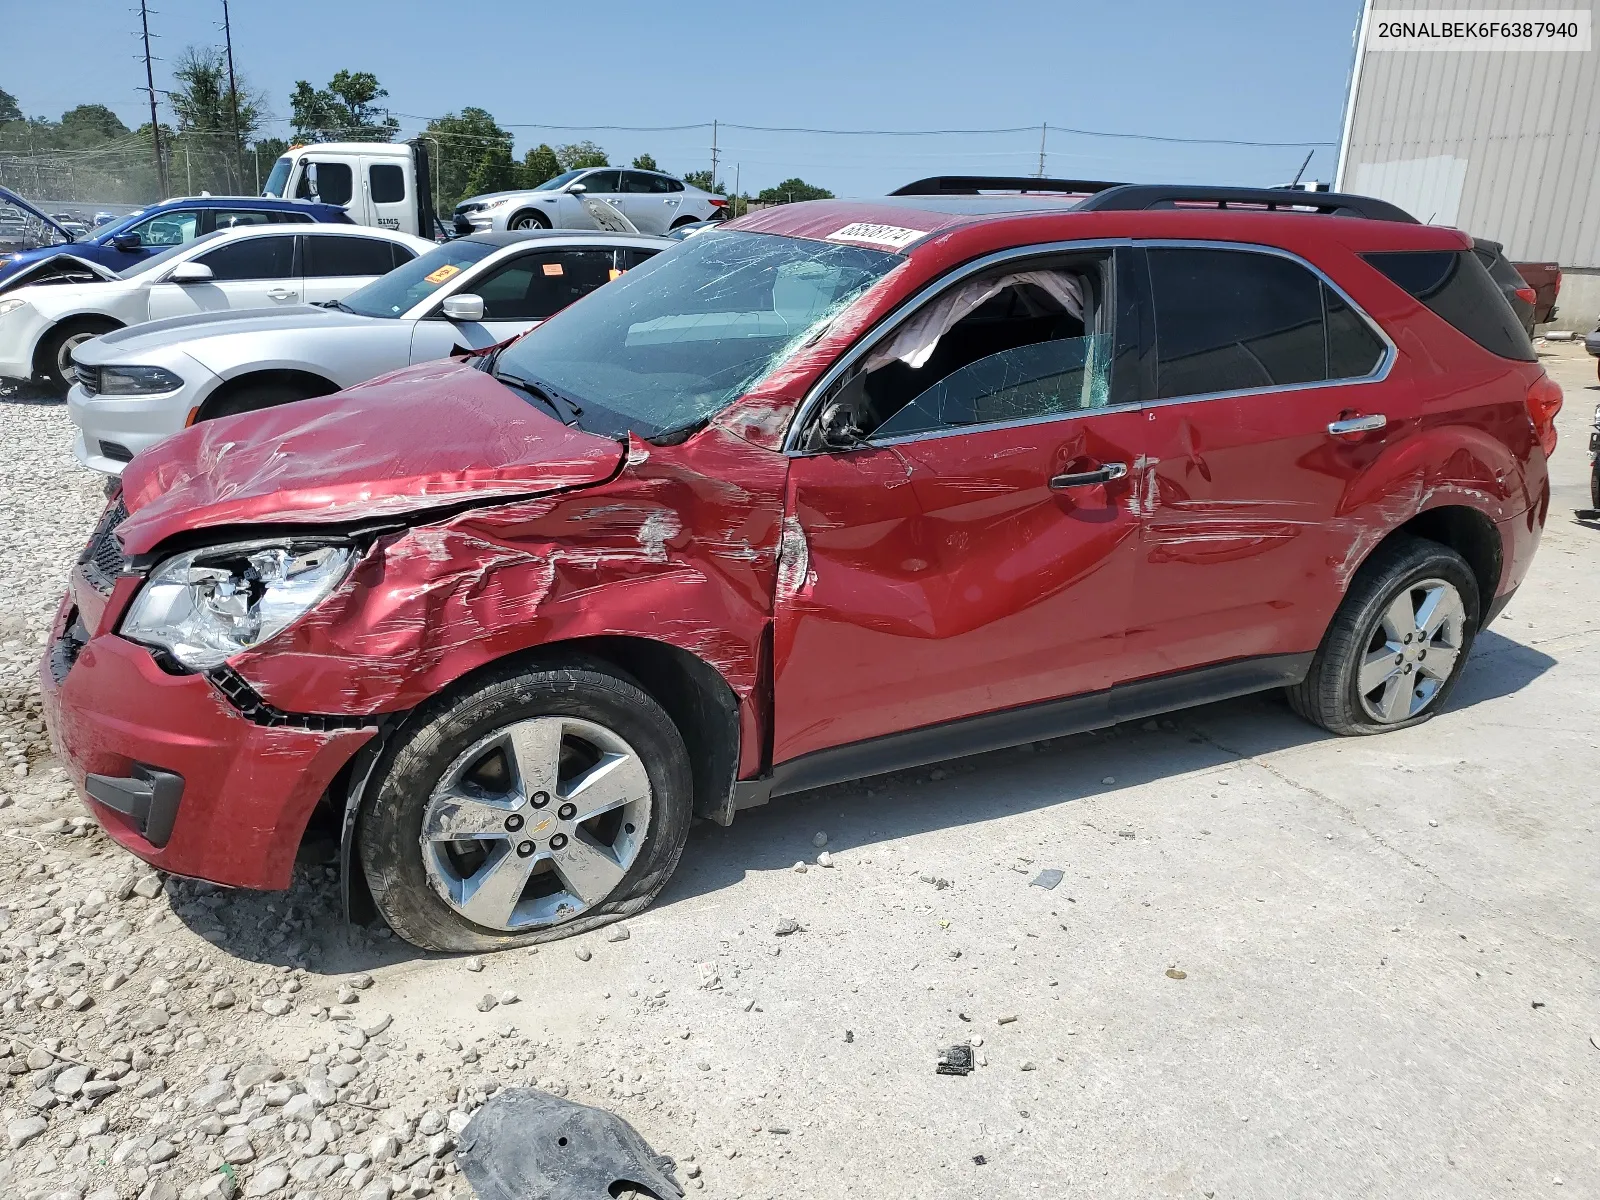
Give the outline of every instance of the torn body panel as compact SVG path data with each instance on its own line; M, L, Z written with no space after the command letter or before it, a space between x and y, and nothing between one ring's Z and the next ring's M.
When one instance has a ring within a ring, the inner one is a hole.
M771 615L786 459L758 451L713 426L682 444L631 454L619 475L603 486L468 510L441 522L383 534L330 598L266 646L239 655L231 664L269 704L288 711L370 716L409 709L482 666L522 651L588 638L635 638L671 644L712 666L744 705L752 703L763 634Z
M109 268L78 255L63 251L24 268L0 283L0 295L28 285L103 282L118 279L117 273Z

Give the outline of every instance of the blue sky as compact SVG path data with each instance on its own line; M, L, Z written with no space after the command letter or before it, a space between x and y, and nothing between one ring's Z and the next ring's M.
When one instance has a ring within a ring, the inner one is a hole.
M427 117L477 104L505 125L662 126L709 122L829 129L927 130L1031 126L1027 132L985 136L853 137L724 130L719 137L725 183L753 192L794 174L844 195L873 195L925 174L1034 172L1041 123L1113 132L1274 142L1338 142L1360 0L1100 3L1034 0L981 4L943 0L822 1L691 7L606 0L578 3L477 0L461 5L395 0L231 0L236 62L281 119L289 115L288 94L297 78L322 86L340 68L375 72L406 132L421 128ZM131 126L147 119L131 0L9 0L1 84L29 113L54 117L78 102L106 103ZM1266 184L1288 181L1309 148L1181 145L1050 131L1046 170L1056 176L1118 180ZM591 137L620 161L649 150L666 169L685 171L710 165L710 129L648 132L515 128L519 147ZM186 45L220 43L220 0L155 0L156 53L171 62ZM1317 146L1307 177L1332 178L1336 148ZM287 120L268 130L288 135Z

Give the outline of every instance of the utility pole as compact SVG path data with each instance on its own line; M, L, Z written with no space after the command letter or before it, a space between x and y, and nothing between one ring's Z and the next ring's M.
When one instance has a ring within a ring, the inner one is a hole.
M147 79L147 92L149 100L152 130L152 138L159 192L158 199L165 199L169 192L166 167L162 151L157 110L156 93L153 82L153 72L148 23L148 0L140 0L140 9L144 55Z
M234 159L236 166L242 165L242 142L237 90L233 55L231 41L231 26L229 13L228 0L221 0L224 17L223 29L225 37L225 41L235 149Z
M719 161L718 140L718 122L714 118L713 125L713 138L711 150L711 180L712 188L706 190L715 189Z
M1038 162L1037 177L1043 179L1045 175L1045 153L1047 130L1047 123L1042 123L1041 128L1041 136Z
M736 181L731 204L734 209L733 215L736 217L741 214L737 213L738 197L740 194L740 181L742 169L742 164L736 162Z

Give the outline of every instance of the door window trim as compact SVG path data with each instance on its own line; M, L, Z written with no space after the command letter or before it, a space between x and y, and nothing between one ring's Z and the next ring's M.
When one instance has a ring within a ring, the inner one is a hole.
M1146 250L1169 249L1192 249L1234 251L1274 256L1294 262L1307 270L1342 299L1352 312L1381 342L1385 350L1377 366L1366 375L1343 377L1299 383L1191 394L1147 400L1144 407L1153 408L1176 404L1302 391L1330 387L1344 387L1380 383L1386 380L1398 356L1397 347L1384 329L1337 283L1315 264L1291 251L1268 245L1197 239L1133 239L1133 247ZM1159 324L1155 319L1153 284L1147 280L1148 301L1155 330L1155 352L1159 361L1161 342Z
M1398 357L1397 347L1382 326L1320 267L1291 251L1267 245L1208 239L1150 239L1121 237L1040 243L998 251L959 266L933 280L895 307L820 376L797 406L783 441L783 453L794 458L836 452L828 449L806 450L800 447L802 433L821 407L822 399L838 380L911 312L953 284L992 267L1027 258L1084 250L1217 249L1274 255L1299 264L1337 294L1384 345L1384 356L1374 371L1365 376L1296 384L1134 401L1021 420L932 431L880 442L868 439L867 444L875 446L1063 420L1070 420L1107 413L1254 395L1381 383L1387 379ZM1153 299L1147 279L1144 300L1154 326ZM1154 338L1159 348L1158 329Z
M785 437L782 452L794 458L837 452L826 448L807 450L800 445L803 432L820 409L823 397L851 368L884 339L892 334L907 316L956 283L988 269L1023 259L1043 258L1070 252L1127 249L1136 245L1131 238L1104 238L1033 244L995 252L959 266L934 279L899 304L829 367L808 391L796 409ZM944 428L880 440L866 439L866 446L888 446L941 437L1051 422L1141 408L1141 401L1135 401L1000 422Z

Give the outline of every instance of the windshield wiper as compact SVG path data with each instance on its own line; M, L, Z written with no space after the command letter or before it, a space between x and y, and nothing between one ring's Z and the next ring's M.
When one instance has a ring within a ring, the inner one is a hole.
M583 412L582 406L541 381L527 379L507 372L493 371L492 375L496 380L522 391L544 404L564 425L575 426L576 420Z
M314 302L317 306L355 314L357 310L351 308L339 300L329 300L320 302Z

